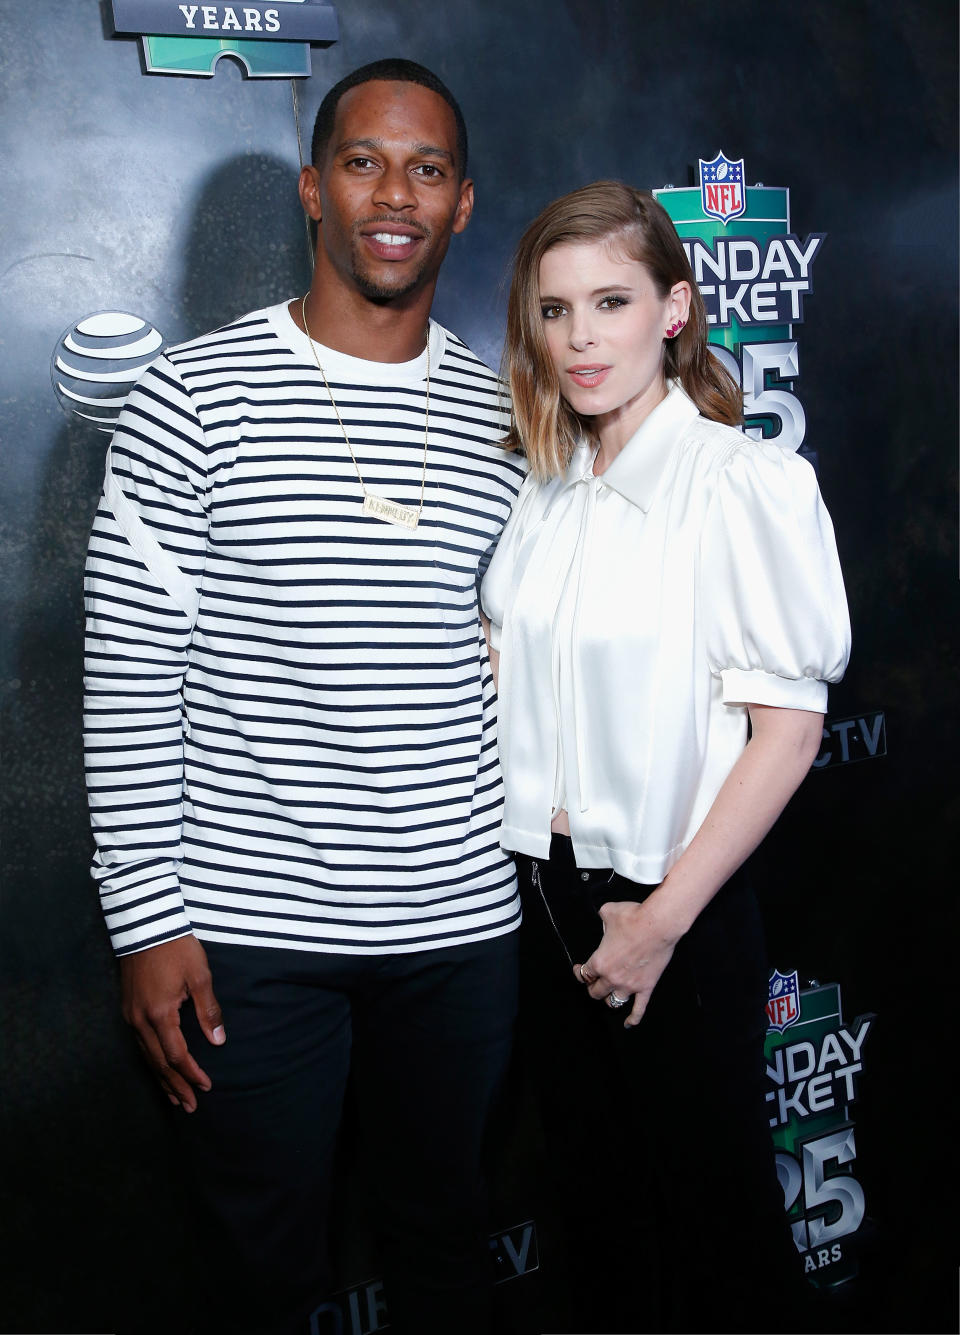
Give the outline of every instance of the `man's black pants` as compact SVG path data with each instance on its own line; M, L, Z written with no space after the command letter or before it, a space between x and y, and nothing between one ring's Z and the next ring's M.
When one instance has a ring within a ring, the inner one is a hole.
M335 1150L348 1073L352 1071L372 1228L379 1243L392 1330L418 1335L489 1330L489 1224L480 1166L484 1126L508 1060L516 1008L516 932L491 940L453 948L379 957L339 955L205 943L228 1038L223 1048L211 1048L199 1030L189 1002L180 1012L187 1042L214 1084L193 1115L183 1120L198 1185L233 1242L241 1264L234 1276L213 1276L214 1285L249 1289L251 1308L261 1307L248 1328L274 1335L306 1330L305 1317L333 1284L328 1258L329 1208Z

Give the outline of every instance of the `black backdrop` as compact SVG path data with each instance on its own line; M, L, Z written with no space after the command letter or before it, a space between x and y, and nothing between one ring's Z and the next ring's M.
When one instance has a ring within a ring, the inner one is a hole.
M436 69L460 97L470 129L478 210L446 263L435 313L492 363L499 357L505 265L520 228L550 197L594 178L613 175L643 186L687 185L698 156L744 156L748 179L791 188L793 231L827 233L802 329L800 395L846 572L854 631L854 663L831 697L832 718L885 712L888 754L811 774L760 860L773 963L842 985L846 1016L876 1011L857 1108L858 1166L871 1222L858 1285L824 1319L824 1329L940 1331L956 1328L952 1178L953 907L957 730L956 435L956 12L937 0L709 4L694 0L653 7L634 0L342 0L340 43L313 53L313 77L297 84L305 139L322 93L349 68L387 54L407 55ZM50 385L50 355L64 329L95 310L135 311L174 342L307 286L307 243L294 189L299 153L290 82L248 80L226 59L211 80L144 75L133 39L111 39L95 0L8 2L0 10L0 59L3 63L2 337L5 801L3 1012L6 1271L0 1322L3 1331L142 1332L192 1328L195 1276L213 1254L189 1224L167 1115L118 1020L115 972L92 889L80 761L80 571L108 438L60 409ZM500 1227L527 1216L537 1201L534 1128L509 1124L500 1161ZM700 1226L735 1240L735 1203L708 1203ZM522 1279L503 1321L532 1331ZM348 1184L343 1202L348 1236L358 1207Z

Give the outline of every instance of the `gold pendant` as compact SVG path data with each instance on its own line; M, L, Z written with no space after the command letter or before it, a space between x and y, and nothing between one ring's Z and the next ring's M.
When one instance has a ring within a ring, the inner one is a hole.
M386 523L395 524L410 529L416 529L419 521L419 511L417 507L403 505L391 500L368 493L364 496L363 507L364 512Z

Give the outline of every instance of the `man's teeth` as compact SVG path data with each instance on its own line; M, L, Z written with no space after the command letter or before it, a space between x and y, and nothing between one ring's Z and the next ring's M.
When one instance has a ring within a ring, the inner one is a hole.
M387 245L397 246L401 246L409 242L412 238L408 235L396 234L385 232L379 232L373 235L373 239L379 243Z

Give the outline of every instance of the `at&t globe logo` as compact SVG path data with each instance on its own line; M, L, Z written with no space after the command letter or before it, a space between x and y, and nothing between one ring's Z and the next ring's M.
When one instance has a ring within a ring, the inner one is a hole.
M125 312L107 311L86 316L66 331L58 341L51 359L51 377L57 399L66 414L93 423L100 432L112 433L127 395L146 367L157 357L163 346L163 336L145 319Z

